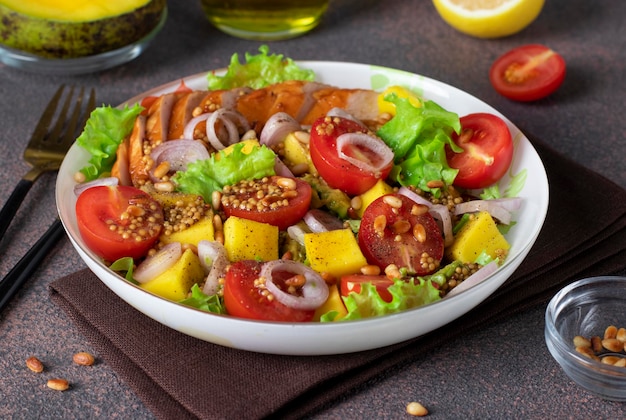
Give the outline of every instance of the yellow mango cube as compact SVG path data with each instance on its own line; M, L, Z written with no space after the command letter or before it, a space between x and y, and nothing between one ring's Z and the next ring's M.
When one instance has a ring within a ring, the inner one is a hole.
M337 314L333 321L338 321L347 315L347 310L344 304L337 285L336 284L329 286L329 296L326 301L323 305L316 309L313 321L320 321L321 316L331 311L337 312Z
M451 259L459 260L465 263L473 263L484 252L493 258L501 256L510 249L510 245L498 229L495 222L489 213L484 210L475 214L460 230L455 237L455 241L452 246L448 248L447 253Z
M362 217L365 210L370 204L378 198L384 195L389 194L393 192L393 188L383 180L381 178L375 185L365 192L359 196L362 203L361 207L357 211L358 216Z
M421 107L421 101L417 95L406 88L398 85L388 87L383 93L379 94L377 99L379 111L381 113L387 113L395 117L396 111L395 104L384 99L386 95L392 94L396 94L399 98L408 98L411 104L417 108Z
M242 150L241 150L243 154L248 154L256 147L260 147L259 141L255 139L250 139L237 143L233 144L223 149L218 153L215 154L215 161L219 161L222 153L227 156L233 152L235 146L241 147L238 145L243 144Z
M224 223L223 229L224 233L224 245L226 249L229 260L232 262L243 260L258 259L265 261L275 260L278 259L279 245L279 231L278 227L268 224L242 218L231 216Z
M284 140L284 148L283 150L285 163L290 167L302 164L306 164L308 168L308 172L313 175L317 175L317 170L313 164L310 157L310 153L307 146L298 140L294 134L290 133Z
M214 228L212 218L212 213L209 213L209 215L200 220L188 228L181 231L174 232L168 235L162 234L159 239L161 243L166 244L175 242L179 242L182 244L190 244L196 246L202 240L214 241Z
M360 249L357 241L353 233L350 229L341 229L324 232L316 233L306 233L304 236L306 255L312 269L321 272L328 273L337 278L347 274L357 273L367 262Z
M196 283L200 283L204 280L205 274L199 258L191 249L187 249L175 264L155 278L144 284L140 285L143 289L173 301L179 301L186 298L192 286Z

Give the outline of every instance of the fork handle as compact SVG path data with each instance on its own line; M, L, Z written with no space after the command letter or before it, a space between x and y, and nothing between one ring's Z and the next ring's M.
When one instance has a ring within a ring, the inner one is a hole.
M0 240L2 240L7 229L28 192L31 188L34 182L26 179L21 179L18 183L10 196L0 211Z
M4 309L18 291L40 265L42 261L63 235L64 231L63 226L59 219L56 219L44 234L10 271L0 282L0 312Z

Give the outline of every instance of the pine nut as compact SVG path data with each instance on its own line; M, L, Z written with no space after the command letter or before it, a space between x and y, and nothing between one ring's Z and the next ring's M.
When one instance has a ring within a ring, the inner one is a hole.
M306 282L306 277L301 274L297 274L285 280L285 285L289 286L300 287L304 286Z
M160 182L154 183L154 185L155 189L160 192L173 192L174 190L174 185L172 182L168 181L162 181L164 182Z
M36 357L34 356L30 356L26 361L26 365L30 370L34 372L39 373L43 372L44 368L44 366L42 362Z
M94 364L95 360L94 356L87 352L79 352L75 354L74 353L73 359L74 363L75 363L82 366L90 366Z
M377 216L374 220L373 224L374 230L377 234L379 237L383 237L385 228L386 228L387 220L386 216L381 214Z
M296 176L302 175L308 172L309 168L308 164L304 163L300 163L293 165L290 169L292 173Z
M591 347L591 341L579 335L580 336L575 336L573 340L575 348L576 347Z
M594 360L599 360L594 351L589 347L576 347L575 350L580 354L586 357L590 358Z
M413 235L417 241L421 243L425 243L426 241L426 234L425 227L421 224L419 223L413 226Z
M281 177L276 180L276 184L282 188L289 190L296 190L297 186L296 182L294 179L285 177Z
M353 209L358 211L359 210L362 208L363 202L361 197L360 196L356 196L352 198L350 204Z
M56 379L49 379L47 382L47 386L52 389L55 390L60 391L64 391L68 389L69 387L69 383L67 380L59 378L54 378Z
M411 229L411 225L409 221L404 219L399 219L401 220L397 220L392 226L392 229L395 234L402 234L410 231Z
M387 278L392 279L400 278L402 277L400 272L398 268L395 264L389 264L385 269L384 271Z
M428 206L415 204L417 205L415 205L412 206L411 211L410 213L415 216L426 214L429 210Z
M385 195L383 198L383 202L390 206L390 207L398 209L402 207L402 201L399 197L391 195Z
M617 339L623 342L626 342L626 328L619 328L617 332L616 337Z
M617 335L617 327L616 327L612 325L606 328L604 334L604 339L615 339Z
M427 187L432 189L433 188L440 188L444 187L445 184L440 180L432 180L427 182Z
M619 352L624 350L624 343L623 343L615 338L608 338L603 340L602 341L602 347L603 347L608 350L614 352Z
M614 365L620 360L622 360L622 358L615 356L609 355L611 356L606 356L602 357L600 361L604 364Z
M211 198L212 202L212 208L215 210L219 210L220 206L221 206L222 194L221 192L216 190L217 191L213 191Z
M381 271L379 266L374 265L366 265L360 268L360 272L365 275L379 275Z
M407 405L406 410L407 414L414 416L420 417L428 415L428 411L421 403L417 402L412 402Z
M213 216L213 223L214 231L223 231L223 223L221 218L220 215L217 214Z
M167 161L163 161L154 169L153 174L156 178L161 178L166 175L167 175L170 170L170 163Z
M296 139L299 142L303 144L309 144L310 142L310 133L309 133L305 131L294 131L293 135Z
M592 348L595 353L598 353L602 351L602 344L601 340L599 336L593 336L591 339Z
M619 367L626 367L626 358L622 357L623 358L619 358L619 360L614 363L614 366Z

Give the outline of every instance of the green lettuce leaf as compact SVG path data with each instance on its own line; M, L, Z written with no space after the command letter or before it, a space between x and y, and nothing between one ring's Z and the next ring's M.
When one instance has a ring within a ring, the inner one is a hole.
M244 143L237 143L230 154L221 151L217 154L213 154L209 159L199 160L189 164L186 171L179 171L172 178L177 190L185 193L201 195L207 203L211 201L213 191L221 191L224 185L231 185L245 179L256 179L275 174L274 168L276 156L272 150L265 146L255 147L248 153L243 153Z
M385 302L380 296L376 290L375 286L370 283L362 283L360 293L351 292L349 296L343 298L348 314L342 320L352 320L384 315L398 312L430 303L440 300L439 290L433 286L432 281L417 277L409 280L395 279L393 285L389 286L388 290L392 296L392 302Z
M300 80L313 81L315 76L312 70L304 69L300 68L292 59L286 58L281 54L269 54L269 48L266 44L259 47L260 54L253 55L245 52L245 57L246 63L240 63L238 53L233 54L226 74L222 76L215 75L214 73L209 73L207 77L209 90L231 89L238 87L249 87L254 89L258 89L268 85L290 80Z
M138 103L133 106L121 109L105 106L96 108L91 114L82 133L77 139L77 144L91 154L89 165L81 169L87 181L98 178L110 172L114 164L118 147L131 132L137 116L142 112L143 108Z
M221 298L216 295L208 295L202 292L198 284L194 284L191 289L191 296L179 302L184 305L192 307L208 312L219 314L225 314L226 311Z
M440 188L430 188L427 184L431 181L443 181L447 186L452 183L458 171L449 167L446 157L445 150L446 145L458 152L463 151L452 140L451 135L453 131L458 133L461 129L460 121L457 114L447 111L433 101L424 101L420 107L413 106L408 98L402 98L392 93L384 98L396 105L396 115L379 129L377 133L394 152L394 159L395 165L390 176L403 186L412 185L437 195Z

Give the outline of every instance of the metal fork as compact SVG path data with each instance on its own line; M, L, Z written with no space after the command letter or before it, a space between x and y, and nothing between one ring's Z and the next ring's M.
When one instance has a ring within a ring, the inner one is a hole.
M26 195L39 176L45 172L58 170L68 150L82 130L89 115L95 107L95 90L91 89L88 98L85 97L85 90L81 87L77 97L73 99L75 87L70 87L65 99L60 106L66 85L61 85L48 104L35 129L24 153L24 160L32 166L31 170L20 180L0 212L0 241L6 231ZM71 114L68 113L72 107Z

